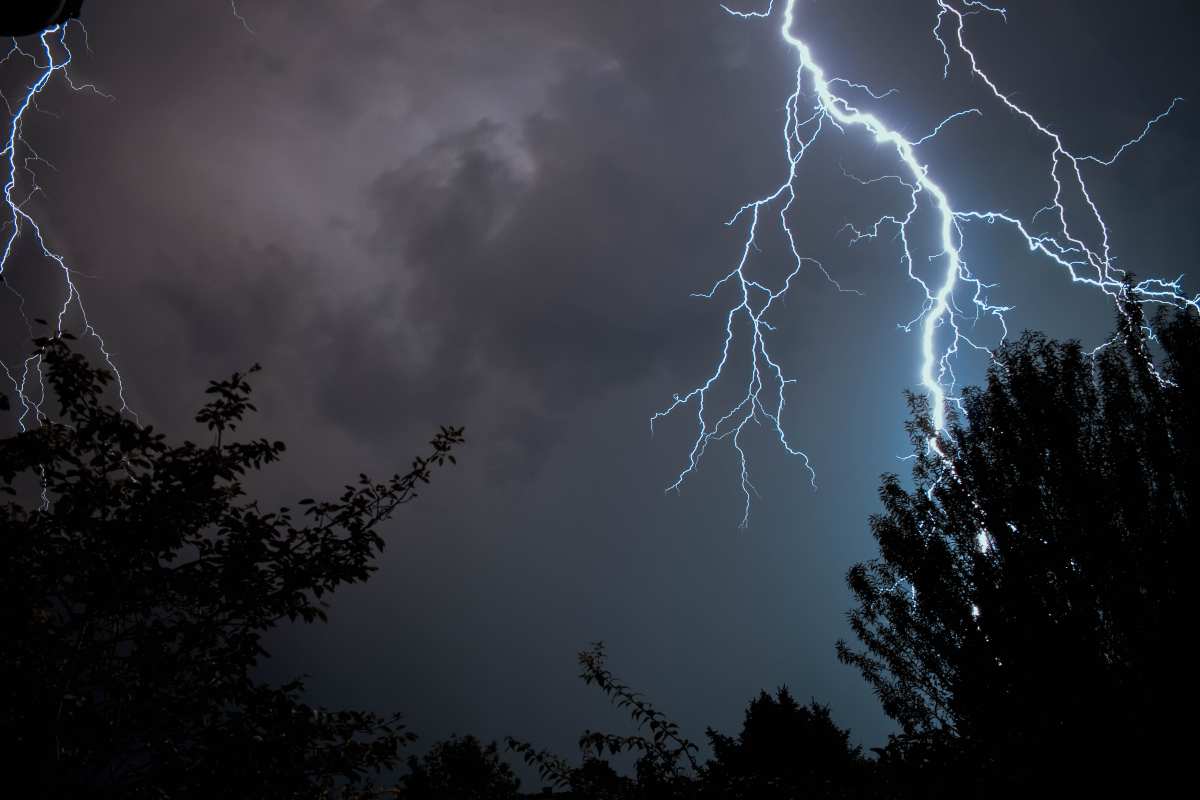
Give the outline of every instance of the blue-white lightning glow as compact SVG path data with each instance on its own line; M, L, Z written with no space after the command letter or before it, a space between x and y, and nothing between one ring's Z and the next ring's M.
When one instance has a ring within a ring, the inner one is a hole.
M35 330L27 313L25 299L12 284L11 275L17 259L17 247L25 239L31 240L37 259L61 275L62 293L55 320L55 331L64 332L71 311L77 312L83 333L95 341L104 361L114 376L121 410L132 413L126 404L124 383L103 340L90 321L72 271L65 259L48 241L41 226L29 209L30 200L41 192L36 171L38 167L52 167L25 139L24 130L31 114L39 111L38 100L56 81L75 92L86 91L108 98L92 84L76 84L68 71L73 58L68 39L69 28L77 28L86 39L86 32L77 21L48 28L37 37L38 47L27 49L15 38L0 65L23 59L33 65L33 79L15 104L4 98L9 113L2 152L4 187L3 249L0 253L0 277L5 289L17 298L19 310L30 338L42 332ZM46 396L40 356L34 354L24 359L19 366L0 361L0 369L14 390L21 408L18 424L23 431L43 419L42 404Z
M707 379L652 416L650 424L688 405L695 410L698 432L684 466L668 489L678 489L698 467L710 443L728 439L739 459L741 488L745 498L742 526L747 524L753 487L741 435L750 422L766 424L787 452L801 458L815 487L815 473L807 455L790 443L782 422L788 387L794 383L768 349L767 334L774 330L767 317L806 263L815 265L833 282L819 263L802 256L789 220L797 197L798 165L825 128L865 131L896 156L896 173L859 182L893 181L905 188L910 202L861 229L851 226L853 242L876 237L884 230L895 231L908 276L925 296L922 305L902 329L919 334L919 380L929 400L933 426L944 434L949 407L956 402L954 365L961 348L992 352L967 334L980 317L991 316L1006 336L1005 308L986 299L991 287L970 271L963 256L969 227L981 223L1006 225L1028 248L1067 272L1071 280L1110 296L1120 309L1126 299L1200 310L1200 295L1186 296L1179 280L1147 279L1127 287L1125 272L1116 266L1110 246L1110 229L1087 185L1083 165L1111 166L1129 147L1137 144L1176 107L1179 97L1108 157L1074 154L1058 134L1014 101L983 70L963 37L967 15L984 12L1005 16L1005 10L974 0L934 0L938 9L932 33L945 58L944 77L958 57L966 60L971 73L1006 110L1026 120L1048 145L1050 198L1028 221L995 209L974 209L952 201L919 150L951 122L982 116L978 109L965 109L949 116L921 138L910 140L846 93L851 89L875 103L888 96L846 79L827 76L806 43L796 36L795 0L784 1L780 33L797 58L795 88L787 99L783 133L786 170L783 181L770 193L740 207L728 224L744 224L747 230L738 263L698 297L711 300L721 288L735 287L736 301L725 316L725 339L715 367ZM788 241L790 271L780 286L772 287L750 276L747 266L751 252L757 250L760 225L771 214ZM909 242L910 226L917 220L929 220L938 233L940 251L929 259L937 268L933 279L918 276ZM725 377L735 349L751 363L745 393L731 406L711 409L713 388ZM1092 235L1080 233L1068 224L1066 203L1078 203L1086 212ZM776 10L772 4L764 11L743 11L721 6L728 14L745 19L771 18ZM738 333L738 326L749 326L749 337Z

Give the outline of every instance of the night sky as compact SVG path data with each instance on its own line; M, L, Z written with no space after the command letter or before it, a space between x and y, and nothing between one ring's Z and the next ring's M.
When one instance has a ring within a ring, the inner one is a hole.
M819 485L760 428L745 439L758 497L744 531L736 458L718 442L678 495L662 492L686 462L695 424L689 411L648 430L649 416L708 376L722 346L724 304L694 298L735 263L743 231L722 225L740 205L774 189L786 171L781 129L796 65L773 20L735 20L713 2L241 1L249 32L222 1L92 3L83 7L92 53L76 31L76 81L92 81L114 99L49 89L24 135L53 166L38 169L44 193L31 201L51 245L66 257L143 419L175 435L202 436L190 421L207 381L260 361L258 417L245 433L286 440L288 458L253 486L270 503L335 492L360 472L383 476L405 469L440 423L466 426L460 461L387 526L388 548L372 581L337 593L329 625L281 630L264 674L281 679L305 672L315 703L402 712L425 744L453 732L524 738L571 756L583 728L626 731L626 718L577 678L576 651L604 639L612 668L700 740L707 724L732 733L756 691L787 683L799 698L817 697L861 744L880 744L891 728L860 675L836 661L833 641L848 634L846 568L874 554L868 527L881 472L904 470L904 390L917 384L917 338L897 329L921 308L890 234L852 247L839 228L897 210L898 193L844 178L895 172L895 159L861 135L829 135L807 155L794 220L801 250L862 296L840 293L813 270L802 272L775 321L774 355L794 377L784 428L813 461ZM1187 100L1112 168L1088 171L1121 264L1143 276L1191 273L1200 238L1194 217L1200 195L1200 98L1193 3L1011 0L1007 19L971 16L967 36L988 73L1081 153L1110 153L1179 95ZM960 58L944 81L932 0L801 0L797 29L829 73L900 91L871 108L913 138L956 110L977 105L984 115L958 121L922 151L953 198L1028 216L1048 199L1048 146L973 84ZM1112 306L995 228L970 239L971 266L1013 310L1008 324L1098 344L1111 325ZM54 274L24 246L5 273L46 315ZM11 296L0 301L5 362L26 348ZM31 74L13 61L0 67L9 97ZM785 266L777 240L763 240L763 275Z

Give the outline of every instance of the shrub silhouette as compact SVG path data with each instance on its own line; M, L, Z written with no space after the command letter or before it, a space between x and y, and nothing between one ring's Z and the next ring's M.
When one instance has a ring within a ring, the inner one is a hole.
M707 733L714 756L703 768L703 778L713 796L769 800L798 797L835 798L867 796L869 767L859 747L850 745L849 732L840 728L832 721L828 707L814 702L801 707L784 686L773 696L764 691L748 705L741 733L736 738L721 734L710 728Z
M476 737L468 735L464 737L453 736L449 739L435 744L420 760L414 756L408 758L409 772L401 778L396 795L403 800L516 800L520 783L507 763L501 762L495 742L484 747Z
M171 443L151 428L140 426L103 402L110 374L90 366L64 336L36 340L50 393L59 401L59 417L0 441L0 490L9 497L0 507L0 636L0 732L8 753L45 797L271 797L353 796L366 787L370 771L395 766L401 746L411 739L397 716L305 706L300 679L275 687L253 679L265 632L283 620L325 620L325 598L341 585L367 580L384 545L377 527L410 500L462 440L462 429L443 428L408 473L380 482L362 476L332 500L302 499L298 509L263 510L242 488L246 476L279 460L285 445L263 439L234 441L230 438L253 405L244 373L210 384L208 401L195 417L212 435L209 444Z

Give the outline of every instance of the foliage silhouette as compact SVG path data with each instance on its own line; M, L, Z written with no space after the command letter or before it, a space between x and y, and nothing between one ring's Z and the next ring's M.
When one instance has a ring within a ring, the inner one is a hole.
M83 0L22 0L22 2L5 4L0 10L0 37L19 37L36 35L53 26L64 24L79 17Z
M826 707L814 703L800 707L784 687L773 697L764 692L749 705L741 733L736 739L709 728L707 734L714 758L701 766L695 758L698 747L681 734L678 727L641 694L630 689L607 668L603 643L596 643L578 655L584 681L601 689L617 707L627 709L639 730L650 733L620 736L585 730L579 742L583 758L580 766L524 742L508 738L509 747L538 769L542 778L571 797L610 800L730 800L804 797L823 798L865 797L871 781L870 766L858 748L849 745L849 732L835 726ZM619 776L605 758L626 753L637 755L633 776Z
M784 686L773 697L764 691L747 708L741 734L736 738L721 734L710 728L707 733L714 756L703 768L702 776L710 796L771 800L799 797L812 798L836 798L865 797L871 787L869 766L859 747L850 745L849 731L840 728L832 721L828 707L814 702L801 707Z
M578 654L582 680L589 685L596 685L618 707L628 710L639 731L645 730L649 736L640 733L621 736L585 730L578 741L584 762L577 768L563 758L512 737L506 739L509 749L521 755L527 764L536 768L543 779L559 789L568 789L573 796L593 798L668 798L694 796L694 776L699 769L694 754L699 748L680 734L678 725L669 719L643 696L622 682L607 667L603 642L597 642ZM625 753L636 754L635 778L619 777L605 759Z
M332 500L301 499L298 515L287 507L266 512L243 489L244 478L281 458L285 445L264 439L230 441L252 404L246 373L211 383L196 419L212 433L209 445L168 443L163 435L135 423L103 402L111 374L91 367L64 336L35 340L50 390L60 405L59 419L41 418L33 429L0 440L0 490L9 496L0 507L0 641L0 737L43 797L351 797L366 793L371 771L396 765L400 747L412 738L397 717L305 706L301 680L274 687L253 679L254 668L265 655L263 634L282 620L324 621L327 595L341 585L367 580L385 543L376 530L446 462L463 439L461 428L442 428L408 473L380 482L362 476Z
M858 606L848 615L859 645L838 642L839 658L861 671L901 730L869 761L816 701L802 707L785 688L752 700L737 737L707 731L712 758L704 764L677 725L610 671L600 642L579 654L581 677L628 711L637 728L631 736L584 731L579 765L509 737L507 746L569 797L639 800L909 797L1007 797L1016 794L1143 795L1180 777L1189 765L1176 721L1189 710L1190 660L1179 655L1187 640L1200 478L1200 324L1195 315L1160 316L1152 339L1136 307L1128 307L1113 342L1096 354L1031 333L999 349L985 386L967 390L947 436L935 436L924 400L911 396L910 434L916 451L911 489L885 475L880 493L884 511L870 519L880 557L850 569L848 581ZM213 434L210 445L170 445L101 402L109 376L88 366L63 337L37 340L61 417L0 442L0 526L2 728L12 756L37 773L46 796L210 797L217 793L278 797L366 796L371 770L393 768L409 735L396 717L310 709L301 702L302 682L271 687L252 680L264 632L283 619L324 620L324 594L368 577L384 543L376 530L462 442L462 429L443 428L409 473L381 483L362 477L333 501L301 500L302 524L286 508L263 513L241 488L246 475L279 459L282 443L227 441L252 407L245 374L212 384L198 418ZM517 797L519 783L496 749L469 736L438 743L388 793L405 799ZM633 775L619 775L607 759L633 756Z
M509 765L499 760L497 745L492 743L484 747L476 737L470 735L463 737L454 736L445 741L437 743L420 759L410 755L408 761L409 773L401 777L395 796L404 800L516 800L520 784Z
M885 476L880 494L885 511L870 520L881 556L851 569L847 578L858 603L849 620L863 648L838 643L839 657L860 670L903 731L881 752L880 767L917 796L1009 796L1020 790L1145 794L1146 787L1187 765L1175 728L1190 681L1190 662L1178 654L1192 618L1200 450L1198 441L1200 324L1192 313L1157 320L1157 345L1149 336L1136 306L1120 315L1115 341L1093 357L1074 343L1061 344L1032 333L999 349L985 386L964 392L964 414L937 443L945 458L925 445L933 435L923 399L909 398L914 415L908 427L917 451L911 491L893 475ZM1161 367L1151 356L1161 346Z

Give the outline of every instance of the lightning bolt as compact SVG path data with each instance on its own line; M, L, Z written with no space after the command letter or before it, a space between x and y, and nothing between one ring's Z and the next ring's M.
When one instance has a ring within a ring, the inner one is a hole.
M235 0L230 0L231 11L233 15L242 25L245 30L252 35L256 34L256 31L251 26L244 16L240 13Z
M845 291L817 261L801 256L790 218L797 196L799 163L824 130L861 130L895 154L896 174L864 179L846 175L862 184L893 181L907 192L907 204L860 229L851 224L852 243L877 237L885 230L895 231L908 276L925 297L917 314L899 328L919 335L919 381L928 398L934 431L945 434L949 407L956 405L954 365L961 350L976 350L991 356L991 349L971 338L967 330L985 316L995 320L1006 338L1005 306L990 303L986 291L995 287L971 273L963 254L971 225L1005 225L1031 251L1065 271L1073 281L1109 296L1121 310L1127 300L1200 311L1200 295L1186 296L1179 278L1127 282L1125 271L1116 266L1110 243L1110 229L1088 187L1083 165L1111 166L1129 148L1141 142L1182 100L1174 97L1167 109L1146 123L1142 131L1106 157L1072 153L1057 133L1004 93L980 65L965 39L965 17L982 12L1006 17L1006 10L975 0L936 0L937 13L932 35L944 54L943 78L948 76L954 59L965 58L972 76L1009 112L1027 121L1048 144L1050 199L1027 221L998 210L968 208L954 203L919 153L948 124L983 114L978 108L954 112L922 137L911 141L852 98L851 90L878 102L889 95L843 78L827 76L806 43L794 34L796 0L786 0L781 16L780 34L797 59L795 86L786 102L783 135L787 169L783 181L771 192L740 207L726 225L745 224L746 232L739 261L706 291L692 295L712 301L719 289L734 288L735 301L725 314L725 333L720 356L708 378L650 417L650 425L686 406L695 408L697 433L685 464L667 491L680 490L714 441L729 440L740 464L740 484L745 500L741 527L748 525L753 486L741 437L750 422L767 425L787 453L801 458L815 488L815 472L808 456L789 442L782 423L787 388L798 380L787 376L768 348L768 335L775 330L767 317L806 263L817 267L839 290ZM751 275L747 264L767 215L772 215L787 241L790 271L779 286L771 286ZM735 349L751 363L745 393L733 404L712 411L711 394L725 376ZM918 275L908 232L915 221L930 219L936 228L940 250L927 258L938 267L931 278ZM1100 242L1088 245L1086 236L1068 224L1066 203L1079 203ZM728 14L743 19L767 19L775 14L774 0L765 11L740 11L721 5ZM1050 229L1036 227L1039 218L1049 219ZM749 336L737 334L738 325L749 328ZM938 453L936 437L928 445Z
M31 112L38 111L38 98L58 80L74 92L91 92L107 99L113 99L92 84L77 84L71 77L69 69L73 56L68 40L68 27L78 26L86 40L86 30L77 21L48 28L37 37L40 47L27 51L16 38L0 64L15 60L27 60L35 70L33 79L15 105L3 97L8 111L7 134L0 157L3 161L3 203L8 215L3 224L3 249L0 253L0 283L17 299L18 309L30 338L36 334L26 310L26 300L9 279L19 242L30 239L37 255L61 274L62 292L55 320L55 332L63 333L72 311L77 312L83 333L96 343L103 360L114 376L121 411L135 416L126 401L124 381L103 339L91 323L70 267L63 256L49 245L41 225L28 208L33 197L42 192L35 167L40 165L54 168L24 138L24 127ZM0 361L0 369L13 388L22 409L17 425L23 430L46 419L41 407L46 395L41 357L35 353L22 360L19 366Z

